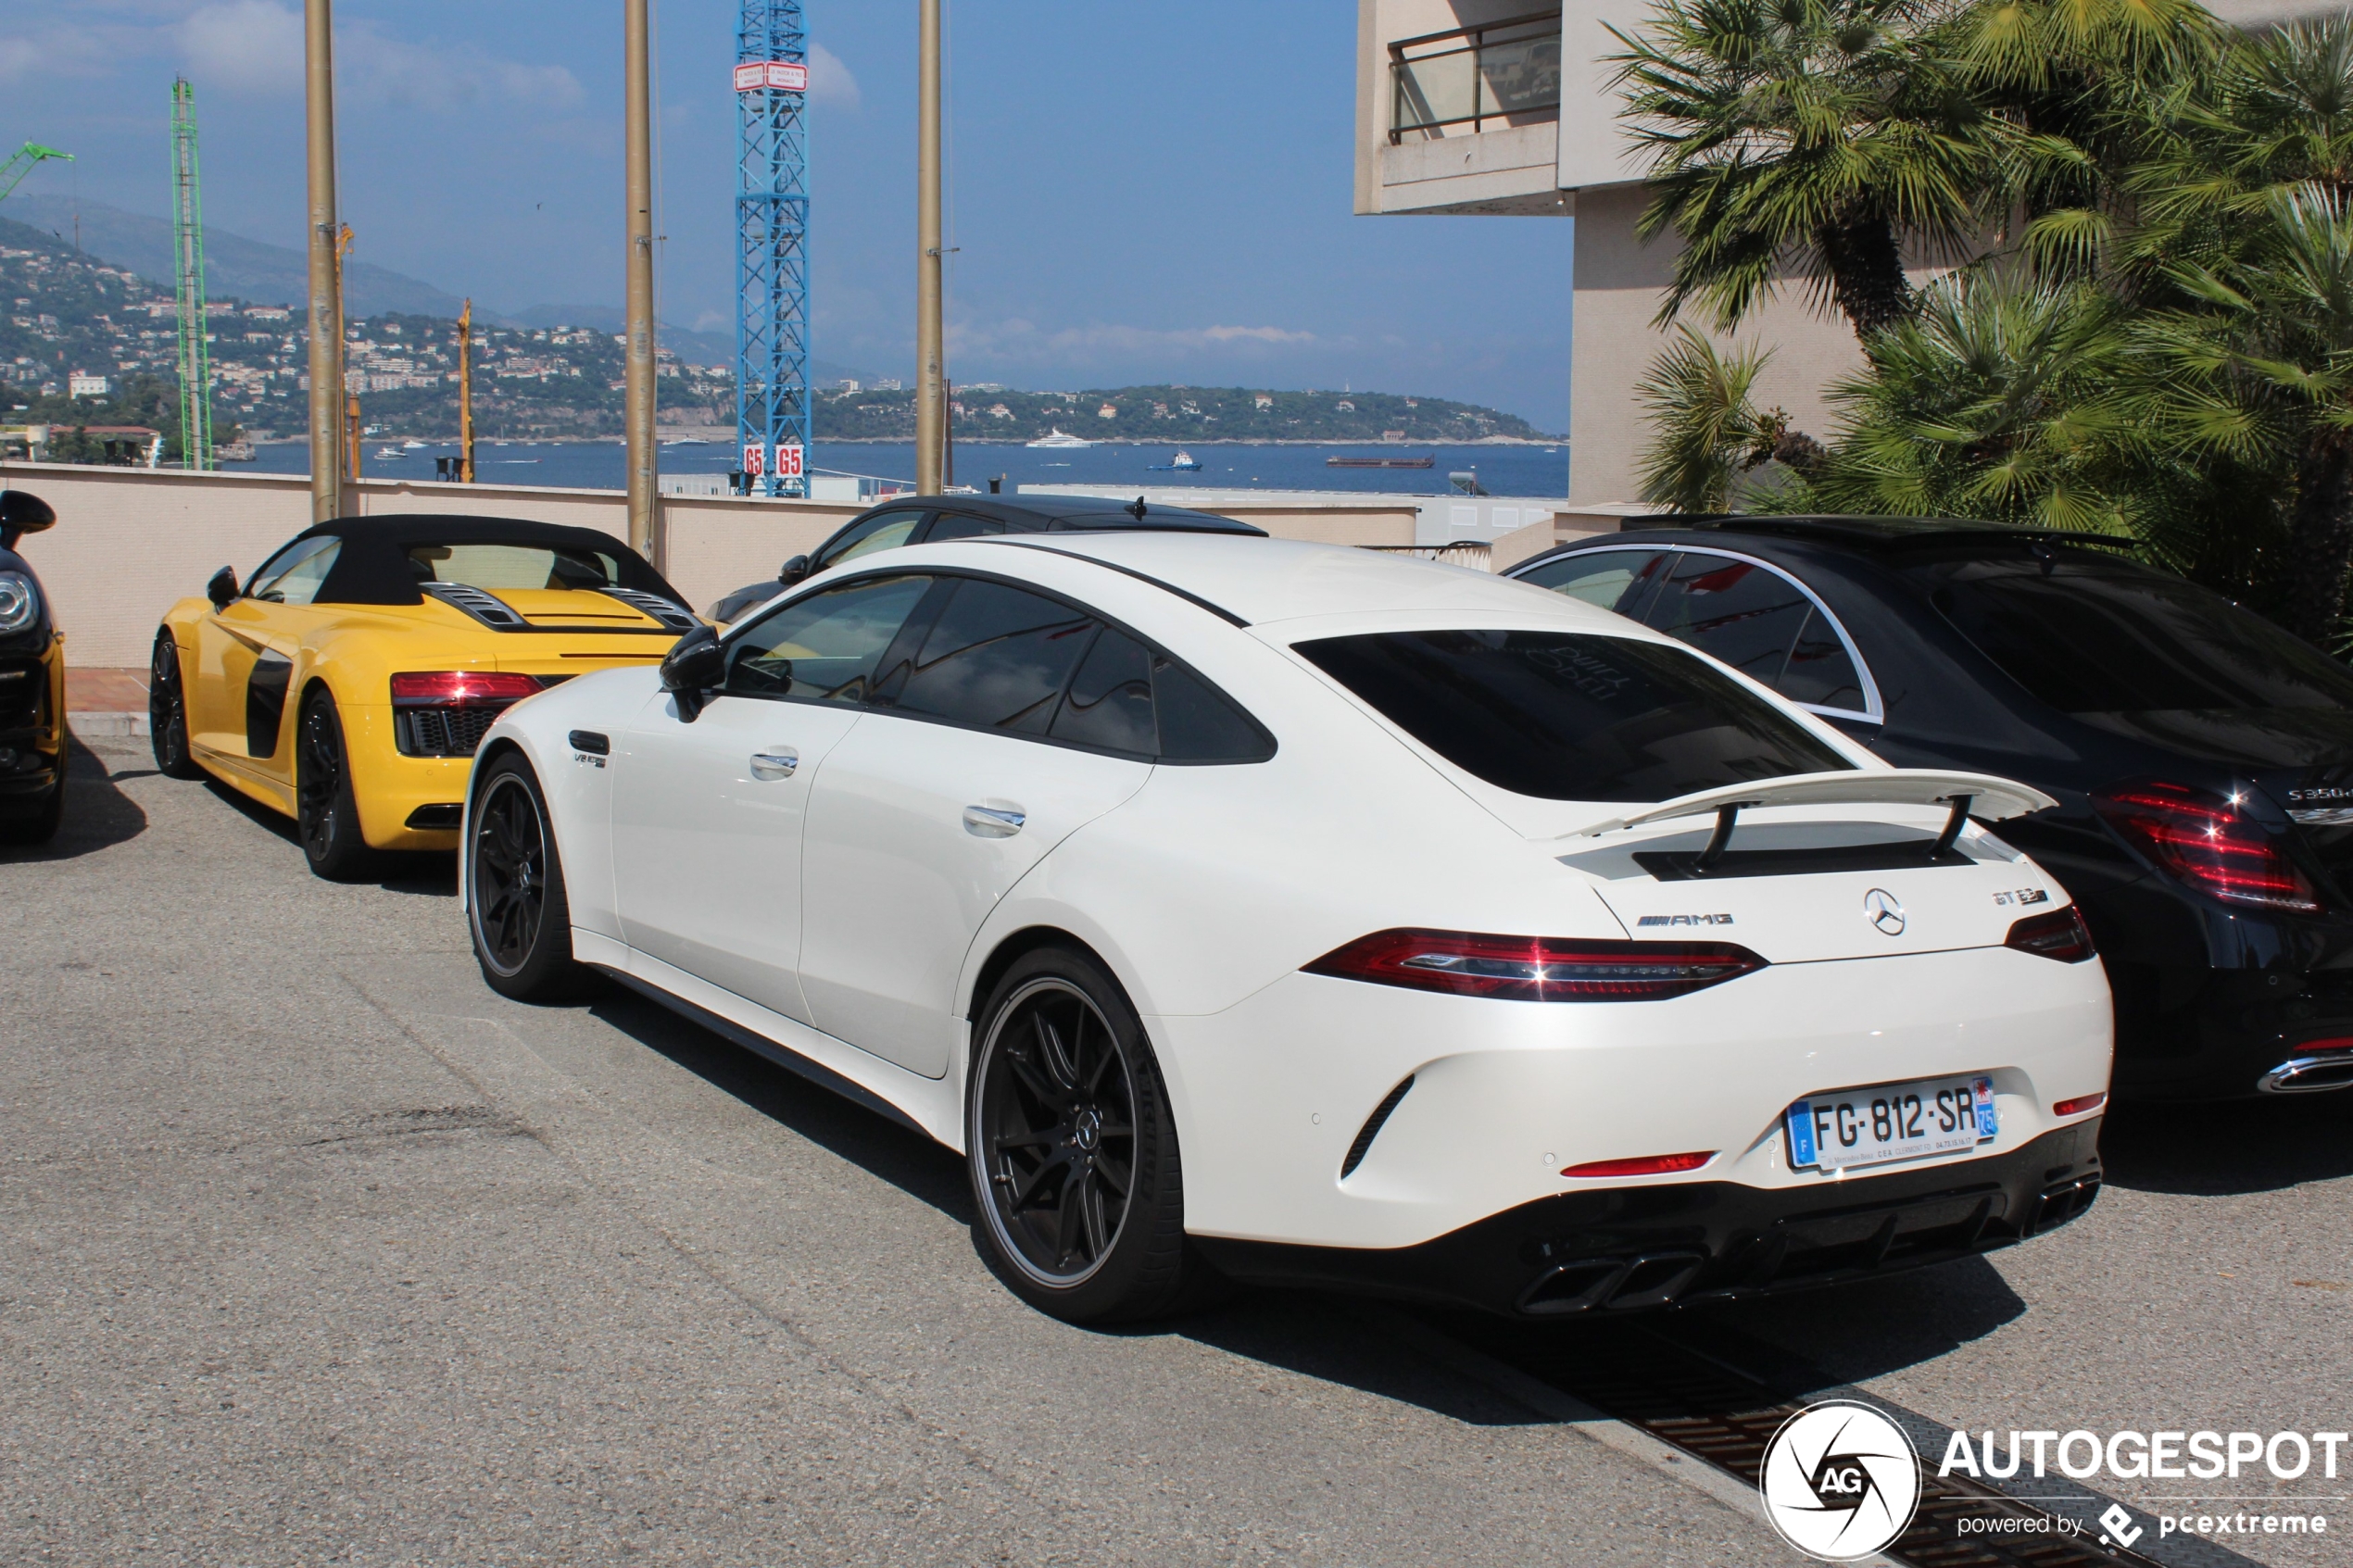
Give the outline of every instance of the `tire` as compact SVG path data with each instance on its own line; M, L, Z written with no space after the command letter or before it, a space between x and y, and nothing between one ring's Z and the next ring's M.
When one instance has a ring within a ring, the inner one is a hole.
M1070 1323L1105 1323L1160 1315L1178 1308L1197 1262L1189 1258L1183 1228L1181 1168L1173 1117L1149 1042L1121 987L1092 956L1073 948L1049 946L1021 957L998 984L980 1015L967 1104L968 1166L975 1192L976 1243L1000 1277L1031 1306Z
M183 680L176 644L168 628L159 630L152 652L149 708L151 744L157 768L164 776L186 782L204 778L203 770L194 761L189 742Z
M549 825L545 797L526 759L510 750L490 764L472 803L463 860L471 939L485 982L499 994L520 1001L547 1003L572 1000L597 987L596 973L572 958L568 900L559 853Z
M62 768L58 780L41 807L31 815L0 819L0 845L29 846L45 844L55 837L61 825L67 787Z
M381 870L382 856L364 843L339 716L333 696L322 687L313 689L303 701L296 741L295 775L297 834L312 872L322 879L339 882L368 880Z

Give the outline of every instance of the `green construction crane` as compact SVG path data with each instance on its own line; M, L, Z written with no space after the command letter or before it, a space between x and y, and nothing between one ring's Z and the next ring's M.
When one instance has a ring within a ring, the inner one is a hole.
M4 200L31 170L40 162L52 159L73 161L73 155L28 141L19 150L0 166L0 200Z

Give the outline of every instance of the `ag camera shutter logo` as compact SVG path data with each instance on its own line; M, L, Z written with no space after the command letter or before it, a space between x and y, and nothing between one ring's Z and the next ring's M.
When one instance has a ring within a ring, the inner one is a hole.
M1904 1431L1879 1410L1853 1400L1828 1400L1809 1406L1784 1423L1768 1445L1758 1486L1768 1522L1797 1550L1820 1562L1843 1562L1869 1557L1893 1543L1910 1524L1919 1499L1921 1482L1917 1452Z

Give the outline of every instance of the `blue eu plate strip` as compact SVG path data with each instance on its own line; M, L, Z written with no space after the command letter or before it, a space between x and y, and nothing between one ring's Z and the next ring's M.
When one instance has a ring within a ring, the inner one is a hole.
M1818 1163L1814 1134L1813 1115L1809 1101L1800 1100L1790 1106L1784 1117L1791 1148L1791 1163L1793 1169L1812 1166Z

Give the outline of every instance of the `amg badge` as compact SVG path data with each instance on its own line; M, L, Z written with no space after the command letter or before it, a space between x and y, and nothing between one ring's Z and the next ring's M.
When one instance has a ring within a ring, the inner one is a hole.
M1652 914L1640 916L1638 925L1642 927L1729 925L1734 923L1734 917L1729 913L1712 913L1708 914Z

